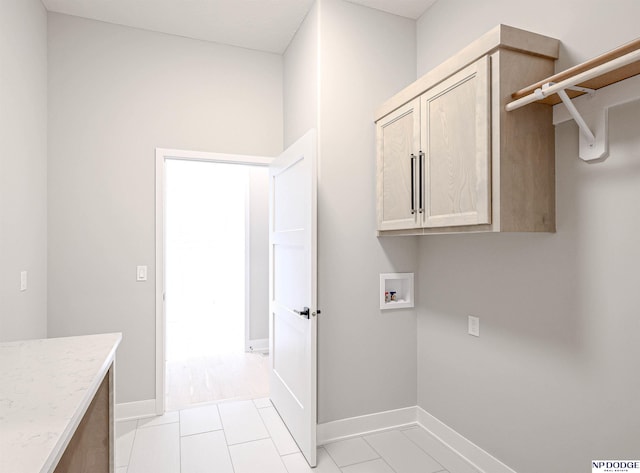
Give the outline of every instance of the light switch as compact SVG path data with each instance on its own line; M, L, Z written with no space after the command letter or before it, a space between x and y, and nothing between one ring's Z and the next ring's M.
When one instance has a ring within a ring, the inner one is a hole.
M27 271L22 271L20 274L20 291L26 291L27 289Z
M468 334L474 336L479 337L479 318L474 316L468 316Z
M147 279L147 266L137 266L137 281L146 281Z

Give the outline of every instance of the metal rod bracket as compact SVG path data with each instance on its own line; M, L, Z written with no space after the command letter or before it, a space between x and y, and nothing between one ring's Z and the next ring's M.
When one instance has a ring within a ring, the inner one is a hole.
M580 113L565 90L576 90L587 93L589 97L593 98L596 94L595 90L583 87L575 86L569 86L552 92L557 94L564 104L569 115L576 123L580 131L579 144L579 157L585 161L589 161L606 158L608 154L608 108L603 108L598 112L587 117ZM549 95L545 92L556 83L549 82L534 91L534 94L541 99Z

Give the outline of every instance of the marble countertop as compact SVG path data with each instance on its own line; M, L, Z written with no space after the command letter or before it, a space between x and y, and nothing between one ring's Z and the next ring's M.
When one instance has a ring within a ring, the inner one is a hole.
M48 473L54 470L56 465L115 357L115 351L122 338L120 333L106 334L0 343L0 473Z

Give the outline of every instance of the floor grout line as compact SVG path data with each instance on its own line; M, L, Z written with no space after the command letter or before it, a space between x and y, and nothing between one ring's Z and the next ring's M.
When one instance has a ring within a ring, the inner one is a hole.
M439 473L442 471L447 471L447 467L444 465L439 461L419 444L412 439L401 431L401 434L408 440L416 446L428 456L435 462L440 465L443 469L444 470L439 470L433 473Z
M474 473L481 473L475 466L458 452L454 450L445 443L440 439L429 432L422 426L418 424L418 428L423 430L444 448L450 452L462 462L469 466ZM443 467L445 473L451 473L448 466L444 465L438 460L429 452L419 444L415 441L409 437L403 432L403 435L415 444L428 455L432 457L435 461Z
M178 464L179 472L181 473L182 471L182 434L181 436L182 430L182 428L181 417L179 413L178 418L178 459L179 463Z
M222 431L227 451L227 453L229 457L230 464L233 471L235 473L235 466L233 463L233 458L232 458L227 438L226 432L223 427ZM221 425L223 425L222 421L222 417L220 415ZM219 413L219 408L218 411Z
M133 439L131 445L131 449L129 453L127 464L126 467L128 473L129 470L129 465L130 465L136 438L137 437L138 429L138 421L136 421L136 427L134 431L134 434ZM114 444L115 446L115 441Z
M220 429L210 429L200 432L191 433L183 435L181 433L180 438L186 438L198 435L225 430L222 428L218 428Z
M361 437L365 442L379 457L379 458L383 460L385 464L389 467L392 472L397 473L396 471L389 463L380 453L379 451L375 449L375 447L364 437L366 436L361 436Z

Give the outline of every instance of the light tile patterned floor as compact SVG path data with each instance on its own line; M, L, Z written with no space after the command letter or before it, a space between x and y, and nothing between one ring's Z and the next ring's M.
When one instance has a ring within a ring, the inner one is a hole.
M280 418L268 399L257 399L253 401L234 401L191 408L148 419L118 422L116 426L116 473L358 473L479 473L474 468L419 426L375 433L327 444L318 449L318 467L314 470L310 469Z

